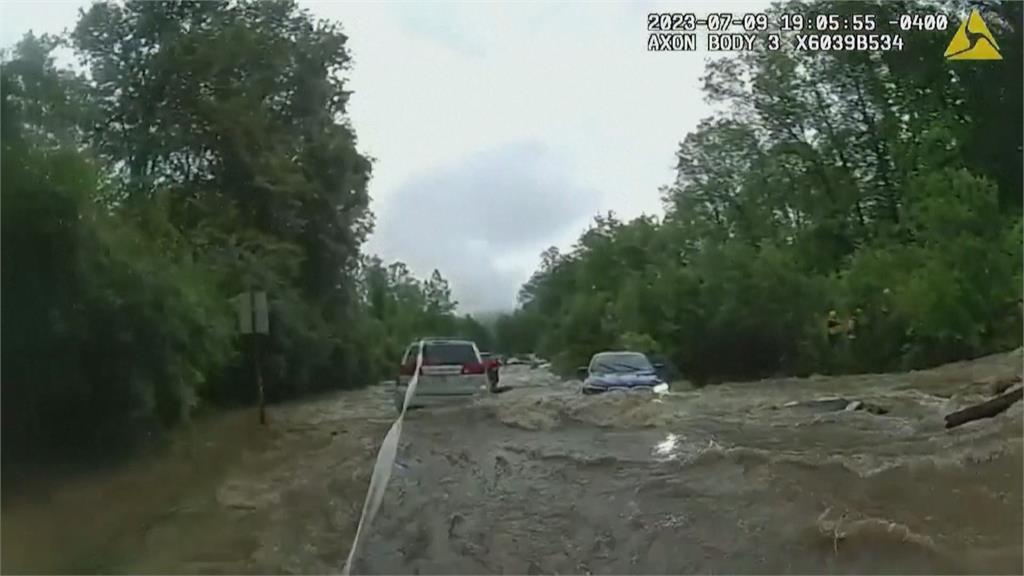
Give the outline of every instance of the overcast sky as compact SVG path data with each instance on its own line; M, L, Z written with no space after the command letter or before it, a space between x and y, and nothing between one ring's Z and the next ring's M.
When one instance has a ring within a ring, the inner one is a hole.
M553 244L568 249L595 214L612 211L624 218L662 213L658 187L671 182L676 144L710 111L698 89L707 53L650 53L646 51L646 12L685 9L694 13L759 11L765 2L622 3L411 3L301 2L316 16L342 22L354 61L350 74L351 116L363 152L376 159L370 190L377 228L365 248L387 260L403 260L421 277L437 267L449 280L463 312L513 308L517 290L535 268L540 251ZM0 0L2 46L10 46L27 31L58 33L74 25L82 1L24 2Z

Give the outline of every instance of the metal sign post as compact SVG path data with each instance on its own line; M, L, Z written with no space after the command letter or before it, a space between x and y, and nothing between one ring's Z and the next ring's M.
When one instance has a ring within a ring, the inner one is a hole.
M259 350L259 343L258 328L252 331L253 360L258 396L259 423L264 426L266 423L264 391ZM252 324L255 329L258 325L257 316L256 292L249 291L252 314ZM265 293L261 293L263 297L265 309Z
M259 334L269 335L269 312L266 292L251 290L236 296L231 300L236 304L239 320L239 330L241 334L250 334L252 339L252 358L253 370L258 396L259 422L266 425L265 399L260 357Z

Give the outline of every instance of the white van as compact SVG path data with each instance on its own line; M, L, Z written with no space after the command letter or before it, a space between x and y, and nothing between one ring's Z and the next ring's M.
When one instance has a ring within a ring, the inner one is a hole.
M473 341L449 339L424 339L411 344L404 353L394 395L396 410L401 411L407 389L415 373L418 355L422 349L422 363L414 396L410 401L409 407L417 407L449 403L454 400L469 398L488 388L487 370Z

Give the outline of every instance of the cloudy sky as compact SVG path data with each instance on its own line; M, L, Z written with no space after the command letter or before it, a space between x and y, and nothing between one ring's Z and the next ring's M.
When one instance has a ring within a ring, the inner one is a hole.
M683 136L710 112L698 89L707 53L650 53L646 51L646 13L679 9L683 4L567 3L383 3L307 1L303 3L315 16L340 21L349 37L354 64L349 76L353 96L350 112L363 151L376 158L371 193L377 227L366 248L387 260L400 259L423 277L436 267L450 280L461 309L468 312L513 308L517 290L537 265L539 253L551 244L568 249L595 214L612 211L625 218L662 212L658 188L672 180L673 152ZM57 33L72 26L84 1L21 2L0 1L0 45L9 46L28 31ZM685 10L697 13L759 11L764 2L685 2Z

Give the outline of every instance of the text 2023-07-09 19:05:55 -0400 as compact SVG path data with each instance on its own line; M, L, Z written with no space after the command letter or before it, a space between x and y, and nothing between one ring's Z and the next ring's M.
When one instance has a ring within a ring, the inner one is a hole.
M905 34L912 33L944 31L950 26L951 17L945 13L901 14L881 19L876 14L808 14L783 12L778 14L717 12L701 15L690 12L653 12L646 15L647 51L702 52L727 52L761 50L776 51L789 48L800 51L902 51L905 45Z

